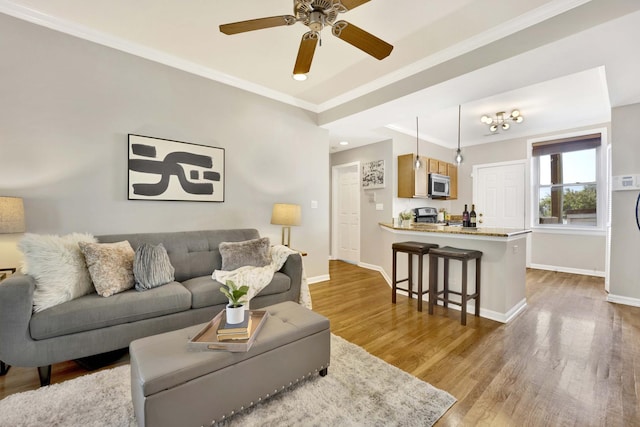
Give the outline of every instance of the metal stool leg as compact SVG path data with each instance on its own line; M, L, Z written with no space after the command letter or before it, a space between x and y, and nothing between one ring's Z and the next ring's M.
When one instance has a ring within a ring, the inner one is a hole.
M436 301L437 285L437 278L438 258L433 255L429 255L429 295L428 310L429 314L433 314L434 310L434 305Z
M444 258L444 291L444 298L443 305L444 307L448 307L449 297L449 260L448 258Z
M418 302L418 311L422 313L422 307L423 299L422 301L423 289L423 256L419 255L418 280L418 292L417 296Z
M462 260L462 273L461 306L461 324L466 326L467 302L468 298L467 285L467 260Z
M481 258L476 258L476 272L475 285L476 289L475 308L475 316L479 318L480 308L480 303L481 281Z
M413 256L411 253L407 253L408 259L408 295L409 299L412 299L413 291L413 283L412 279L413 273L412 269L413 263Z
M393 252L392 267L392 303L396 304L397 280L397 252L394 248Z

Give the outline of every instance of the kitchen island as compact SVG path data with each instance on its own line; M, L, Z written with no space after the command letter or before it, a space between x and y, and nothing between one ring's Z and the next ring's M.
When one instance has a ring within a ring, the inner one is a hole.
M437 244L441 247L448 246L482 251L480 315L506 324L526 307L526 236L532 230L524 229L496 228L467 228L424 223L413 223L409 226L400 226L389 223L379 223L387 236L384 240L388 245L389 263L383 267L391 278L391 245L396 242L409 241L417 241ZM451 261L450 266L450 289L460 291L461 283L461 267L459 262ZM406 277L407 264L399 254L398 259L398 279ZM474 289L475 263L471 262L468 269L470 289ZM429 273L426 267L423 276L424 283L428 283ZM441 288L443 267L439 267L439 282ZM466 311L471 314L476 314L471 303ZM458 308L461 307L450 304L449 307Z

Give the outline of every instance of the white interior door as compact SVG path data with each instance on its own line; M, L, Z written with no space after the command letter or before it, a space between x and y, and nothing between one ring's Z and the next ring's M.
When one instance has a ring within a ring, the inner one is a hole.
M335 257L341 260L357 264L360 260L360 176L359 163L334 167L334 182L335 186L334 197L334 239Z
M484 165L474 165L473 170L474 182L473 180L474 193L473 197L476 205L478 227L496 227L525 228L525 213L526 163L523 161Z

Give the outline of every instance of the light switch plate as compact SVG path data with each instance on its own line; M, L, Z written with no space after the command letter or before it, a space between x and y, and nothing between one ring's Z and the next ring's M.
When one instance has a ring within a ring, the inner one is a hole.
M376 205L376 209L377 211L381 211L384 210L383 205L382 203L377 203Z

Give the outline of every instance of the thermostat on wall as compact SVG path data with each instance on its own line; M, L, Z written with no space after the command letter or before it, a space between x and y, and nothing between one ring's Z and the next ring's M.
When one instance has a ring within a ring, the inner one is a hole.
M636 174L632 174L630 175L625 175L613 176L612 189L613 191L636 190L640 189L640 175Z

